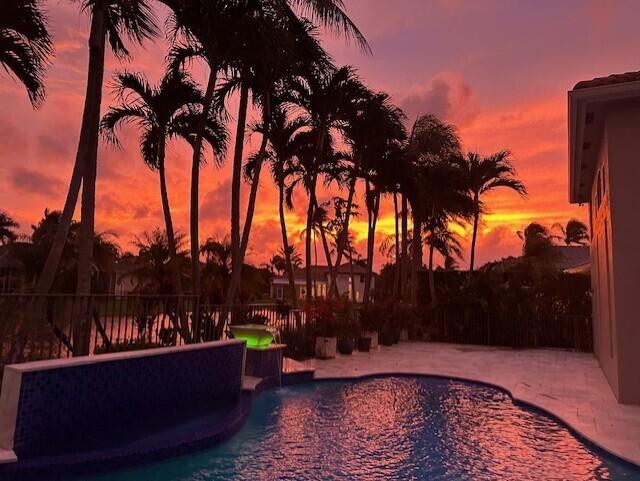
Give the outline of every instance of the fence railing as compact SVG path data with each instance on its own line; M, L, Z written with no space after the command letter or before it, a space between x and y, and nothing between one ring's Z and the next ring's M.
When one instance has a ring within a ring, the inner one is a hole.
M84 354L95 354L201 342L223 338L227 336L226 325L241 323L260 323L274 326L285 336L296 329L300 329L306 322L304 312L292 310L281 304L239 305L226 306L213 304L197 296L173 296L131 295L123 296L101 295L82 296L74 295L49 295L43 296L12 294L0 295L0 366L9 363L61 358Z
M309 357L314 352L315 322L302 310L294 311L284 304L218 305L198 296L112 295L46 295L0 294L0 377L3 364L129 350L181 345L225 338L228 324L261 323L278 328L280 341L288 345L287 355L298 358ZM441 342L517 347L544 347L591 351L593 347L591 316L560 313L502 313L448 307L422 311L410 322L413 338Z

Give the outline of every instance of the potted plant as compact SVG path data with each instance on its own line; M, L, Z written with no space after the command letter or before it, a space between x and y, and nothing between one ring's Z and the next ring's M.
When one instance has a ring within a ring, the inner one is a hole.
M361 332L360 337L369 339L369 348L373 349L377 348L379 340L379 334L380 316L372 305L367 308L364 307L360 309L359 316L361 328Z
M371 344L372 338L361 335L358 339L358 351L363 352L369 352L371 348Z
M358 331L357 321L351 305L348 301L341 304L337 305L335 311L338 330L338 342L337 346L339 354L347 355L351 355L355 347L355 341L357 337Z
M334 307L330 301L318 301L313 307L308 314L308 318L312 319L315 327L315 354L317 358L324 359L334 358L337 352L336 317Z

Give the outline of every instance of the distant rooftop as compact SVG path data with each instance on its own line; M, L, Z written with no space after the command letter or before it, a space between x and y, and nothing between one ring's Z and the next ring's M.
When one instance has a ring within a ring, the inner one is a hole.
M637 81L640 81L640 70L635 72L630 72L618 74L613 74L608 76L595 78L591 80L580 81L574 86L574 90L618 84Z

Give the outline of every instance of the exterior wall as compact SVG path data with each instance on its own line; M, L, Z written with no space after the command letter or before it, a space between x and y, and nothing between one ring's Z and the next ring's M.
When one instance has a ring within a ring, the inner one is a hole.
M591 253L593 298L594 338L594 351L616 397L619 395L618 384L618 366L615 341L615 324L613 320L614 303L612 298L613 292L611 234L611 223L609 169L609 135L605 128L599 152L597 165L592 185L590 206L592 239L591 240Z
M610 355L617 364L618 383L616 392L619 402L640 404L640 307L638 303L637 289L640 282L640 250L637 245L640 234L640 225L638 214L638 186L640 182L640 99L611 105L606 114L606 125L608 153L608 181L610 185L610 247L611 278L609 285L611 292L612 339Z

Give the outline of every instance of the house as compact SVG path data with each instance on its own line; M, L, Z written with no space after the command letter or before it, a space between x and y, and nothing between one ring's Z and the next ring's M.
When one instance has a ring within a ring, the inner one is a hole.
M620 402L640 404L640 320L637 289L640 284L640 250L638 244L640 225L638 218L638 186L640 182L640 71L579 82L568 94L569 136L569 196L572 203L589 204L591 240L591 272L593 291L594 346L595 354L614 393Z
M19 292L23 284L24 270L23 264L12 254L10 245L0 245L0 294L3 294Z
M364 288L366 268L361 265L344 263L337 269L336 280L339 295L347 297L361 303L364 296ZM327 298L331 279L328 266L318 265L311 267L313 298ZM287 301L290 297L289 277L286 274L282 276L277 276L272 279L270 285L270 297L276 300ZM297 298L303 301L306 297L306 268L294 268L294 279ZM374 274L371 280L371 290L375 289L375 281L376 275Z

